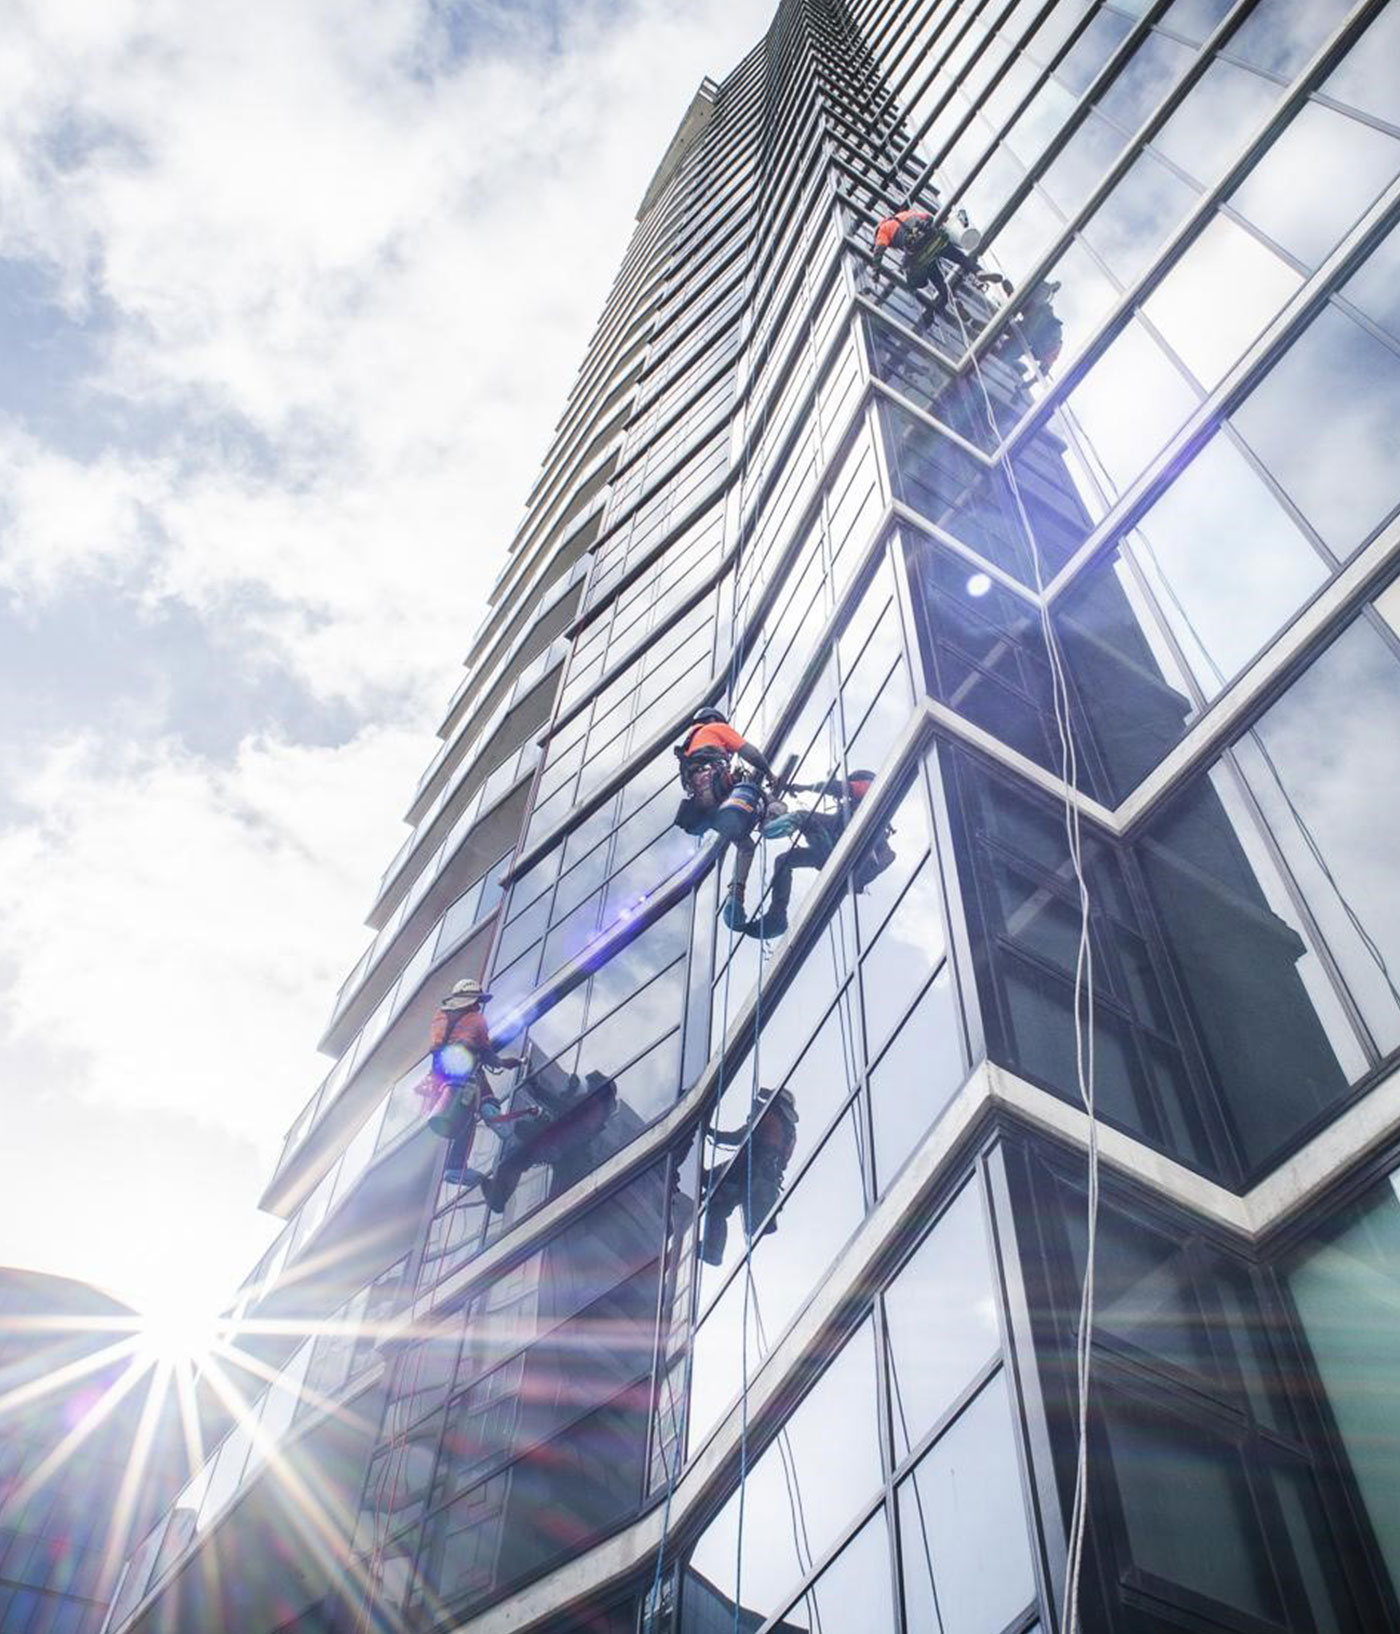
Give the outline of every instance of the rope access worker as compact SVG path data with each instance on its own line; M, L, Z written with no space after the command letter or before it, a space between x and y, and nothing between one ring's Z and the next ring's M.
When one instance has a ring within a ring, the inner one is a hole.
M507 1113L488 1083L485 1072L519 1068L521 1058L499 1054L483 1011L491 996L474 977L457 982L436 1011L431 1030L432 1067L418 1087L418 1093L432 1102L429 1129L451 1142L443 1178L450 1184L476 1185L485 1177L467 1166L478 1119L494 1132L502 1133L518 1120L542 1116L534 1105Z
M874 781L875 774L867 769L856 769L847 780L836 775L809 791L838 802L836 811L802 811L787 813L764 827L764 839L777 839L796 832L800 841L781 854L773 867L771 892L766 909L742 926L746 934L764 939L780 935L787 930L793 871L800 869L819 870L824 867ZM894 831L886 824L852 870L852 881L860 891L896 860L888 836Z
M1041 374L1048 374L1059 356L1063 346L1064 324L1053 309L1053 297L1061 287L1059 282L1042 280L1031 291L1019 316L1019 329L1025 345Z
M712 706L695 711L683 742L675 747L683 795L674 820L675 825L695 837L712 830L734 845L735 859L729 890L722 910L725 924L735 932L745 927L745 891L756 848L755 830L759 823L776 809L775 801L765 796L759 784L735 779L733 760L735 756L754 768L772 789L778 780L763 753L729 725L723 712Z
M951 261L959 270L979 280L1000 282L1008 294L1012 292L1010 283L999 275L984 273L973 254L955 242L947 222L936 227L932 213L912 205L878 222L874 238L873 267L878 278L885 253L892 247L901 251L905 284L912 291L931 283L935 293L930 318L942 311L950 298L950 287L940 264L943 259Z
M751 1116L739 1130L711 1132L710 1139L715 1146L737 1147L751 1136L746 1157L734 1163L717 1179L714 1168L705 1177L709 1194L706 1202L701 1257L707 1264L722 1265L727 1240L729 1216L742 1206L747 1239L753 1236L755 1224L770 1214L781 1196L784 1176L796 1145L798 1116L794 1097L789 1089L759 1088ZM770 1219L761 1235L776 1231L777 1219Z

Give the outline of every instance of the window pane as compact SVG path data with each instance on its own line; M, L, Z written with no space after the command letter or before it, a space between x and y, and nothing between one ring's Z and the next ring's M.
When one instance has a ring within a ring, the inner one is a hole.
M1383 1053L1400 1042L1400 879L1391 824L1377 807L1377 794L1400 787L1400 657L1391 643L1365 618L1357 620L1293 685L1237 749L1241 767Z
M1396 63L1400 58L1400 10L1388 4L1371 23L1356 44L1322 86L1323 92L1349 105L1378 116L1393 125L1400 125L1400 97L1397 93Z
M1122 492L1197 406L1198 396L1139 323L1130 321L1068 398L1067 411L1089 444L1110 483ZM1124 412L1127 404L1133 404L1133 413Z
M1393 1175L1305 1250L1290 1273L1288 1282L1354 1474L1394 1586L1400 1589L1400 1186Z
M1133 1566L1168 1585L1187 1588L1218 1603L1270 1621L1283 1621L1283 1611L1270 1567L1263 1533L1249 1493L1239 1446L1184 1418L1105 1388L1102 1409L1107 1422L1109 1448L1125 1522L1127 1555Z
M935 860L931 858L923 865L862 964L862 985L867 1043L872 1053L884 1045L927 976L941 963L946 953L942 897Z
M1214 387L1301 284L1301 276L1249 234L1222 215L1217 215L1193 242L1144 305L1145 314L1204 387Z
M1263 0L1226 44L1225 49L1245 62L1286 79L1291 79L1343 19L1350 8L1347 0Z
M896 1458L903 1458L944 1415L1000 1349L996 1295L987 1243L980 1184L975 1177L961 1191L902 1270L895 1277L884 1295L890 1358L891 1403Z
M779 1610L797 1582L821 1560L864 1501L873 1498L881 1477L877 1427L874 1343L868 1321L846 1346L750 1470L745 1488L742 1557L738 1532L739 1496L737 1492L697 1543L687 1569L687 1581L702 1577L706 1587L695 1594L695 1606L713 1606L717 1594L733 1619L736 1597L743 1627L756 1628L764 1617ZM690 1590L681 1628L699 1633L714 1624L690 1617Z
M1311 268L1315 269L1400 170L1400 141L1317 103L1308 102L1231 196L1231 203L1276 242Z
M782 1631L808 1631L812 1634L870 1634L895 1627L887 1523L882 1509L873 1517L795 1605L787 1610L778 1626Z
M1349 556L1390 513L1396 501L1393 473L1400 462L1400 357L1333 306L1322 312L1233 416L1234 424L1308 520L1339 555Z
M1144 517L1127 550L1142 567L1161 610L1206 697L1212 697L1243 668L1323 583L1328 574L1321 557L1228 436L1216 435Z
M1226 772L1218 770L1183 794L1149 831L1139 852L1161 926L1174 954L1199 1037L1248 1168L1264 1163L1281 1145L1345 1095L1350 1078L1365 1068L1363 1058L1256 827Z
M961 1020L955 1002L950 969L945 963L874 1068L870 1078L877 1191L882 1193L965 1079L967 1069L963 1053Z
M1085 241L1097 252L1123 286L1135 282L1197 202L1197 192L1148 151L1138 157L1115 188L1081 230Z
M1153 144L1162 154L1207 187L1214 182L1278 98L1282 88L1224 60L1217 60L1188 94L1155 138Z
M1343 287L1342 294L1362 310L1364 314L1396 340L1400 342L1400 231L1392 231L1371 253L1363 265Z
M908 1634L983 1634L1003 1628L1034 1600L1035 1583L1004 1371L997 1374L899 1488L898 1504Z

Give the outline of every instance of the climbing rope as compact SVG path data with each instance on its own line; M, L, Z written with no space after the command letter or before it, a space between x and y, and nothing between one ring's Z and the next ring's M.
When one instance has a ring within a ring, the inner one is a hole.
M1083 863L1080 815L1076 799L1078 768L1070 711L1069 687L1060 646L1046 598L1040 548L1010 455L998 427L990 393L955 295L950 290L949 302L981 393L988 424L1031 555L1043 639L1051 674L1053 711L1059 740L1066 840L1079 898L1080 924L1074 976L1073 1011L1077 1086L1088 1120L1086 1253L1076 1344L1076 1396L1077 1442L1075 1483L1066 1554L1063 1619L1066 1634L1078 1634L1080 1590L1088 1504L1088 1421L1092 1339L1095 1309L1095 1273L1099 1196L1099 1134L1095 1108L1093 1008L1094 998L1090 894Z

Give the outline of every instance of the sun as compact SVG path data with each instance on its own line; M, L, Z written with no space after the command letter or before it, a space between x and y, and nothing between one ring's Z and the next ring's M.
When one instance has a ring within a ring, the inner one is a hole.
M151 1362L172 1365L183 1363L197 1366L220 1345L222 1325L218 1317L199 1301L183 1294L144 1301L138 1312L139 1322L137 1337L139 1351Z

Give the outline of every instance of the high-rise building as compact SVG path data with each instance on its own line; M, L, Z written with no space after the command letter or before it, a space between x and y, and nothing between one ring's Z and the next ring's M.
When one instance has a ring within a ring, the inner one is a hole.
M372 942L338 996L324 1045L337 1062L293 1127L265 1199L289 1224L239 1295L238 1316L332 1321L307 1340L259 1338L276 1379L131 1562L113 1631L790 1630L1020 1634L1064 1628L1068 1580L1085 1630L1369 1631L1400 1628L1400 870L1391 811L1400 781L1400 4L1360 0L784 0L761 43L723 82L705 80L664 156L408 815L413 830L379 884ZM738 933L724 912L735 851L677 828L677 743L701 707L718 706L826 821L761 841ZM547 1112L449 1145L424 1127L425 1044L438 1000L463 977L487 978L494 1042L525 1062L490 1079L503 1106ZM870 264L875 224L912 200L977 262L945 307L910 285L932 242Z
M132 1310L89 1284L37 1272L0 1267L0 1634L99 1634L128 1552L158 1516L191 1468L168 1368L140 1340L141 1322ZM202 1416L191 1393L185 1402L195 1420Z

